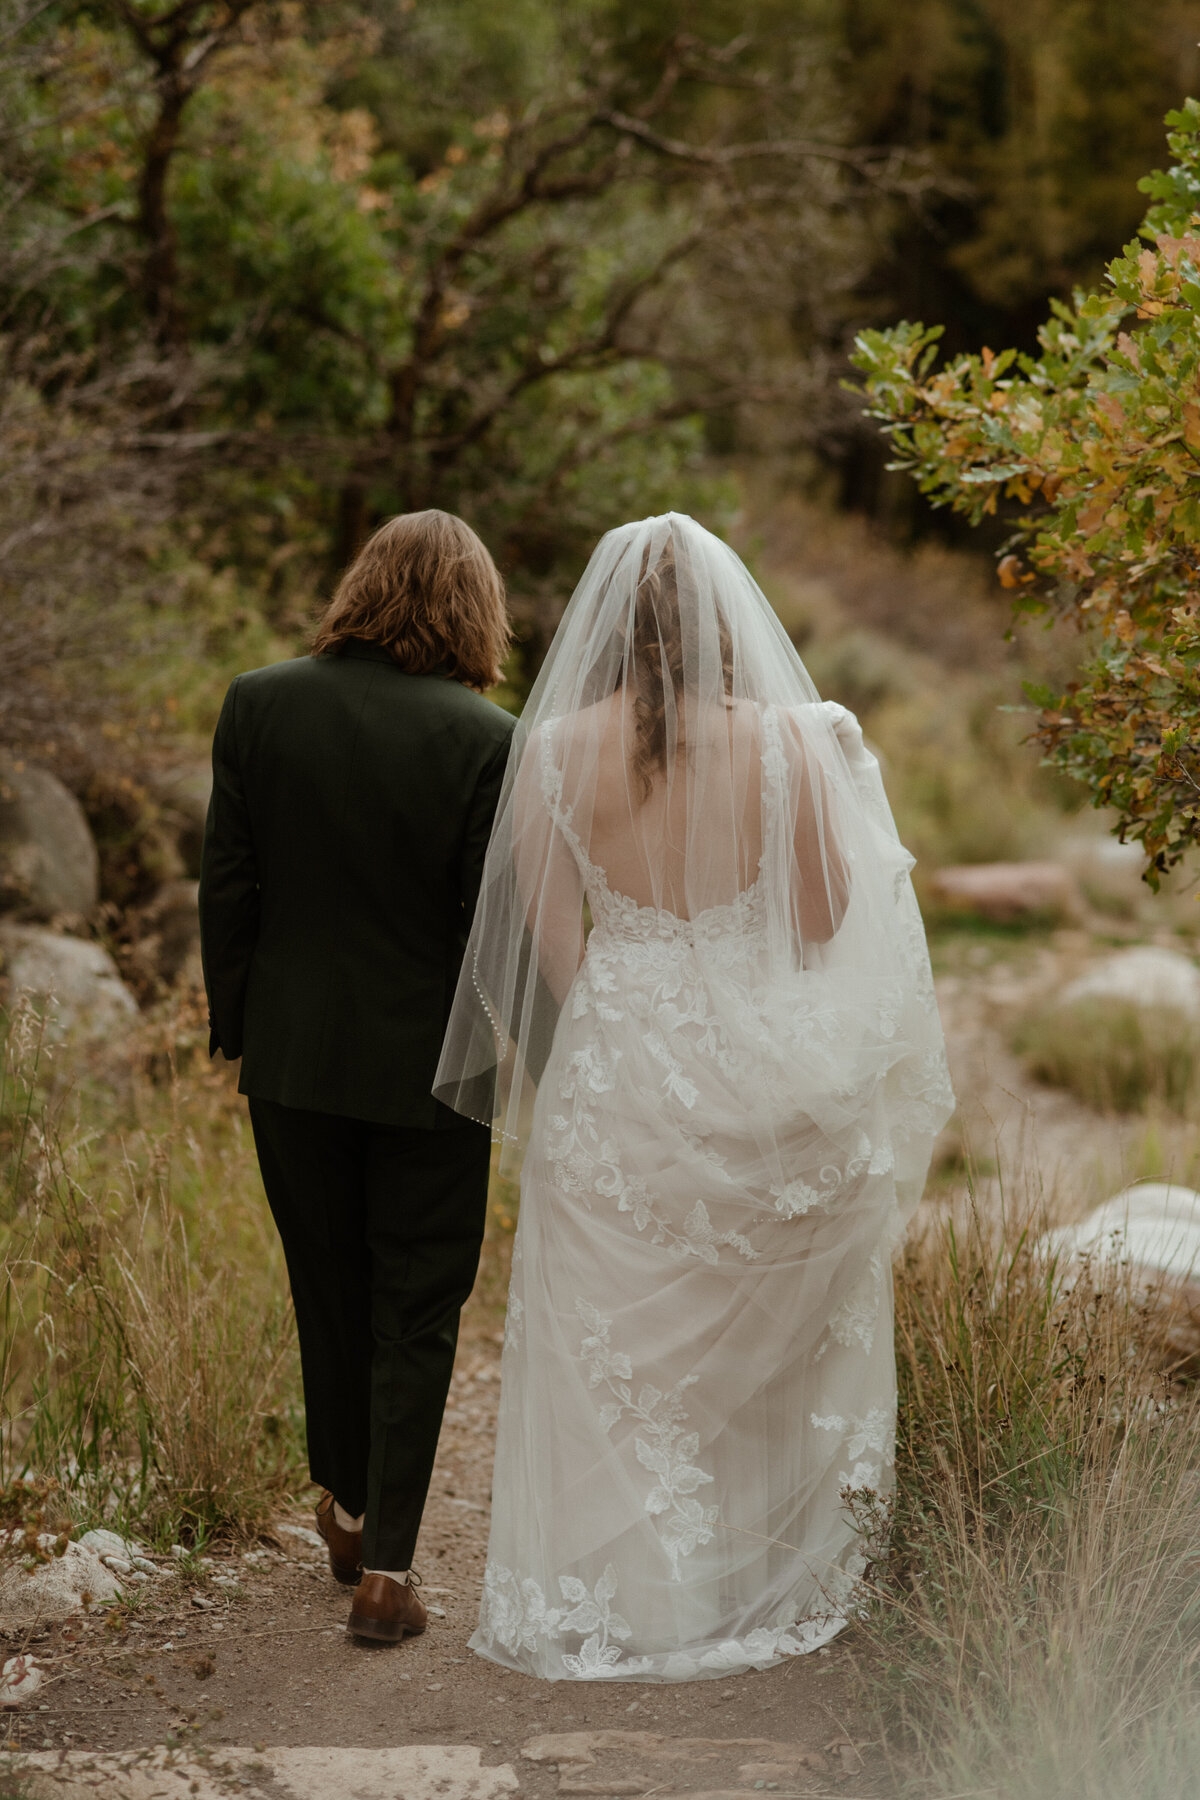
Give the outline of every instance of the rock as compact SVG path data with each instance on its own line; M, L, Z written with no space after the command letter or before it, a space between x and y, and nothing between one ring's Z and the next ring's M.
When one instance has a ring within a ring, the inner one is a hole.
M46 1010L47 1037L60 1041L71 1035L83 1038L106 1038L125 1034L138 1017L137 1002L122 980L112 957L98 944L54 933L45 928L2 922L0 926L0 948L9 1006L24 995Z
M1090 1267L1129 1264L1134 1291L1151 1303L1157 1316L1162 1348L1168 1359L1177 1364L1200 1357L1200 1194L1189 1188L1161 1182L1143 1182L1130 1187L1094 1209L1079 1223L1044 1234L1040 1248L1069 1265L1087 1261Z
M5 755L0 761L0 910L16 911L26 918L47 920L62 916L77 918L91 913L99 899L99 855L85 815L76 797L52 773Z
M163 824L175 841L183 864L189 876L198 877L204 829L212 788L211 765L206 761L180 766L159 776L154 782L154 793L161 809Z
M198 902L198 882L194 880L174 880L163 884L146 907L140 910L133 921L135 959L144 974L153 976L171 986L183 977L196 984L202 983Z
M21 1558L7 1564L0 1575L0 1632L15 1633L72 1616L88 1605L105 1605L119 1598L120 1588L116 1577L106 1568L95 1552L71 1542L62 1555L28 1569Z
M928 885L932 898L950 910L968 913L999 923L1041 919L1050 920L1078 917L1082 911L1082 899L1074 876L1058 862L1028 862L955 865L935 871Z
M14 1707L23 1703L42 1687L45 1678L44 1672L33 1656L28 1654L20 1654L6 1659L0 1672L0 1707Z
M170 1743L166 1748L111 1752L88 1750L23 1751L19 1756L0 1755L0 1783L5 1791L20 1778L20 1791L34 1800L161 1800L167 1794L185 1800L224 1800L232 1793L272 1793L293 1800L466 1800L519 1800L520 1785L511 1764L484 1766L481 1750L474 1746L425 1744L385 1748L205 1746L196 1753Z
M310 1548L323 1553L326 1547L324 1541L317 1532L308 1527L281 1521L274 1526L275 1533L293 1538Z
M1170 1183L1146 1182L1134 1185L1097 1207L1078 1224L1050 1232L1041 1241L1045 1248L1073 1260L1087 1256L1104 1260L1127 1261L1146 1274L1181 1281L1200 1280L1200 1192Z
M94 1551L111 1569L117 1561L124 1563L126 1567L152 1576L157 1573L156 1565L150 1560L144 1546L123 1538L117 1533L107 1529L96 1528L83 1533L77 1541L82 1547Z
M1200 970L1187 956L1168 948L1146 945L1127 948L1094 964L1062 991L1060 1003L1067 1004L1100 999L1158 1010L1164 1008L1175 1010L1200 1024Z

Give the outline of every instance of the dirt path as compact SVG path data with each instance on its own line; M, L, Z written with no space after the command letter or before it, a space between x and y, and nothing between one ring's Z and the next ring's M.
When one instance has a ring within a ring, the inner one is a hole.
M776 1669L722 1681L666 1686L543 1683L502 1670L468 1651L483 1573L499 1363L494 1307L479 1302L466 1326L418 1558L427 1602L439 1611L425 1637L388 1650L362 1647L344 1634L348 1597L329 1577L322 1553L307 1537L312 1515L296 1512L276 1534L277 1547L214 1558L193 1587L167 1575L145 1587L133 1611L55 1628L30 1646L53 1673L49 1686L9 1720L9 1750L126 1753L157 1745L177 1745L184 1759L179 1792L208 1768L219 1791L235 1779L255 1792L307 1795L311 1789L272 1776L276 1749L339 1746L376 1754L394 1746L476 1747L481 1767L514 1784L479 1788L465 1766L446 1762L428 1790L453 1800L492 1793L544 1800L560 1795L755 1796L763 1793L876 1797L888 1791L882 1757L854 1718L851 1632L827 1650ZM375 1792L366 1756L311 1775L321 1800ZM380 1794L407 1800L424 1791L417 1765L389 1774L382 1763ZM141 1796L136 1769L103 1794ZM259 1746L260 1774L229 1755ZM170 1792L176 1784L162 1771L146 1793ZM235 1573L238 1592L223 1584Z

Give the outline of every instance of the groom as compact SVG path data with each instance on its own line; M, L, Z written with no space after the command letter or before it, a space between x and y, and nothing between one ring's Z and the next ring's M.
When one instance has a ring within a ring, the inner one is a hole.
M264 1186L285 1250L299 1332L311 1477L326 1490L316 1512L334 1576L355 1589L348 1629L360 1638L392 1643L424 1629L427 1615L409 1576L453 1365L460 1309L474 1282L485 1221L490 1132L439 1105L430 1090L479 885L514 720L480 693L496 681L508 637L502 582L484 545L458 517L433 510L393 518L371 537L341 581L307 656L236 677L217 723L200 892L202 947L211 1026L210 1053L243 1059L239 1087L247 1097Z

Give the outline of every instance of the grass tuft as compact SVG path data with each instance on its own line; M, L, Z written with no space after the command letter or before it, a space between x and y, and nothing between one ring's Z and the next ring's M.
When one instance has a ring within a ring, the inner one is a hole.
M187 1079L174 1070L162 1087L140 1074L101 1093L47 1100L36 1020L14 1017L0 1073L0 1274L5 1290L0 1322L0 1480L10 1498L52 1480L74 1524L108 1523L167 1542L251 1535L270 1521L284 1496L305 1484L293 1318L279 1248L257 1180L247 1126L223 1072L197 1071Z
M1192 1396L1167 1389L1158 1316L1132 1286L1127 1270L1088 1271L1070 1283L1038 1252L1033 1221L985 1223L972 1208L963 1225L941 1219L909 1245L897 1270L897 1343L900 1396L897 1489L867 1631L873 1646L866 1675L903 1793L913 1796L971 1795L1006 1800L1172 1800L1194 1789L1200 1737L1200 1413Z
M1096 998L1057 1006L1021 1024L1013 1042L1036 1079L1065 1089L1096 1110L1127 1113L1140 1111L1156 1102L1178 1113L1192 1112L1200 1098L1200 1037L1186 1016L1166 1007L1152 1010L1129 1003Z

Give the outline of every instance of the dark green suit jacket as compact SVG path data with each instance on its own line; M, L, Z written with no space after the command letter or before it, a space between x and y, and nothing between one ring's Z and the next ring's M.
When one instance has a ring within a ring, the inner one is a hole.
M210 1053L242 1058L240 1091L291 1106L408 1127L461 1123L429 1093L459 970L515 722L509 714L451 679L403 674L383 646L353 641L340 655L301 658L238 676L226 696L213 744L214 785L204 845L200 892L202 949L211 1025Z

